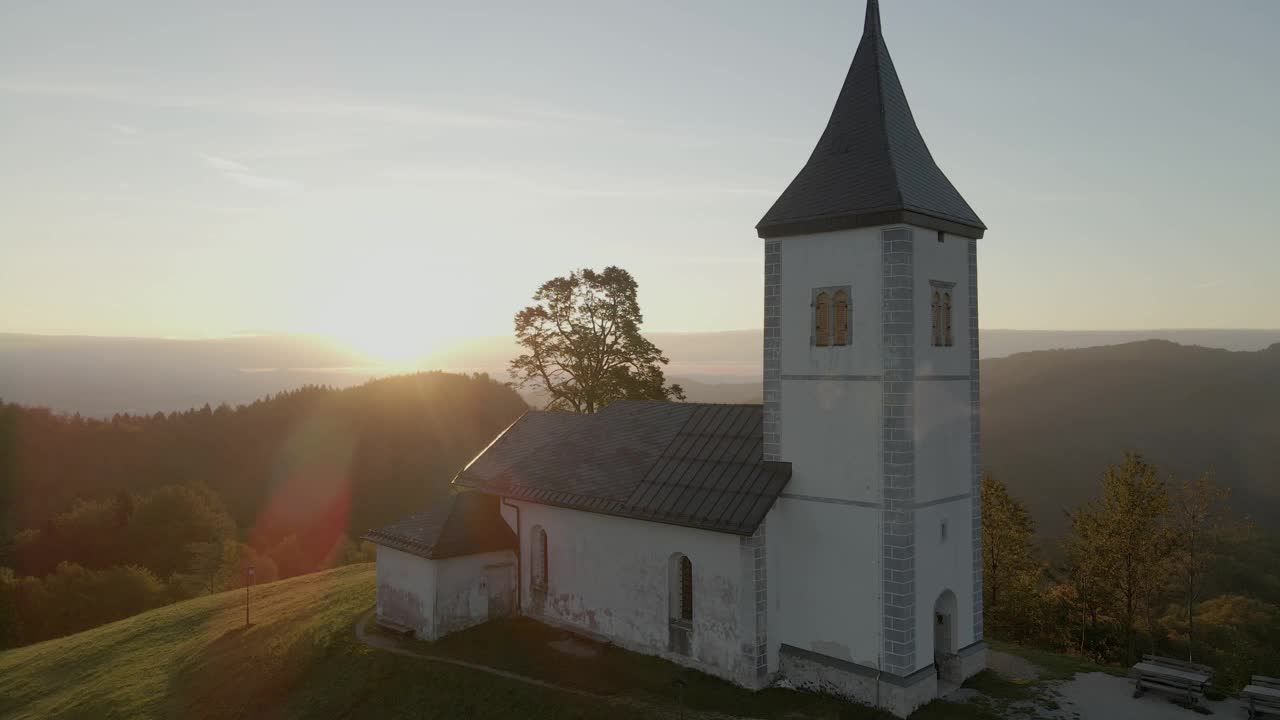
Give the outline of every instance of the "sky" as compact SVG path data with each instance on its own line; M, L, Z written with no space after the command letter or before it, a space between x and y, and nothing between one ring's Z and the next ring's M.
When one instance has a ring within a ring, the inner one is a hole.
M700 331L759 327L762 313L762 245L753 226L806 160L824 125L861 34L861 0L583 2L88 2L9 0L0 5L0 332L203 337L249 332L317 332L393 354L453 337L510 334L512 317L541 282L577 267L624 266L637 277L647 330ZM1280 328L1280 244L1272 217L1280 180L1279 2L1272 0L1076 0L883 0L883 31L918 124L936 160L990 229L979 245L982 324L989 329Z

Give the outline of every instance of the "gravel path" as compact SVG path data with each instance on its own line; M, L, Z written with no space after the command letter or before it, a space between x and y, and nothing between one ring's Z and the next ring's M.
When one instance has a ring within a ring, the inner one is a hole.
M1235 700L1216 702L1201 699L1201 704L1213 714L1207 715L1190 710L1170 702L1173 694L1153 690L1136 699L1132 697L1134 685L1130 679L1095 672L1077 675L1071 680L1063 683L1056 688L1059 700L1067 714L1062 717L1084 720L1173 720L1211 717L1238 720L1246 715L1242 706Z
M1034 717L1043 720L1185 720L1209 717L1236 720L1244 716L1244 709L1238 701L1232 700L1218 702L1201 699L1201 705L1211 713L1196 712L1169 701L1174 695L1151 689L1140 698L1132 698L1134 685L1131 679L1098 672L1076 674L1071 680L1045 682L1040 686L1058 706L1055 710L1040 704L1014 703L1003 709L1007 718ZM988 668L1008 678L1036 682L1042 675L1040 668L1030 661L1008 653L988 651Z

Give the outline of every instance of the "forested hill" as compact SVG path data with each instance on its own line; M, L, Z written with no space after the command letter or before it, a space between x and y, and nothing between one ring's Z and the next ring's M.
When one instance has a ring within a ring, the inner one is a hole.
M281 535L324 517L357 535L423 501L526 408L518 394L490 377L425 373L377 380L345 391L310 386L238 407L201 408L177 414L117 417L102 421L63 417L40 409L0 404L0 532L39 527L53 514L66 511L77 497L111 499L121 490L140 492L164 485L203 481L221 497L245 537L251 531ZM1280 343L1260 351L1227 351L1154 340L1109 346L1024 353L983 362L983 464L1029 504L1044 534L1055 536L1064 529L1063 512L1091 497L1106 464L1119 462L1126 450L1140 451L1167 474L1182 478L1213 470L1219 483L1233 489L1236 507L1260 521L1280 522Z
M224 406L148 416L119 415L107 420L90 420L12 404L0 406L0 532L43 527L54 515L69 510L77 499L111 500L122 491L141 493L167 484L206 484L224 503L245 538L263 543L294 533L305 543L309 533L328 537L341 533L357 536L368 528L390 521L427 502L431 493L443 490L453 475L527 408L514 389L483 375L460 375L432 372L381 379L343 390L312 386L282 393L236 408Z
M1014 494L1027 502L1042 531L1051 537L1065 530L1064 511L1090 498L1107 463L1118 463L1124 450L1140 451L1165 473L1182 480L1212 470L1218 483L1232 489L1235 510L1251 515L1262 527L1280 520L1280 343L1256 352L1233 352L1155 340L1110 346L1025 353L982 362L982 436L985 468L1003 480Z

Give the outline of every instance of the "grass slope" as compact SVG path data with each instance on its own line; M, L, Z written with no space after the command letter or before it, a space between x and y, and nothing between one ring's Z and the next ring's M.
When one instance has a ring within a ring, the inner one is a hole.
M234 591L172 605L78 634L0 653L0 717L9 718L367 718L491 718L517 715L530 718L640 718L640 712L470 671L398 656L361 645L353 638L353 623L374 601L373 565L355 565L257 587L251 608L252 627L244 628L244 593Z
M607 647L594 659L568 657L547 648L558 632L527 620L488 624L433 644L397 639L397 648L414 655L442 655L496 667L603 697L585 696L369 647L355 638L354 624L374 603L374 566L355 565L260 586L253 593L250 628L244 625L244 593L237 590L172 605L82 633L0 653L0 718L353 718L607 718L613 720L681 716L672 681L679 674L689 681L684 693L685 717L822 718L836 720L888 720L885 713L808 693L774 689L755 694L701 673L686 672L665 661ZM919 711L912 720L944 718L994 718L980 707L937 702Z

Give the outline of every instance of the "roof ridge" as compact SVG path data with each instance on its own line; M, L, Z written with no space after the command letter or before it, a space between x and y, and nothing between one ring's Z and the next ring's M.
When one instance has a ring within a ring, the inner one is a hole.
M864 31L864 37L871 37L873 44L872 50L875 73L876 93L878 99L881 139L885 147L885 152L888 163L888 171L892 178L893 193L898 205L904 205L904 200L901 183L899 178L894 146L890 139L888 119L885 98L884 75L881 53L887 58L888 53L879 24L878 5L875 0L868 0L868 21L870 21L871 8L875 6L875 32L869 35ZM890 59L890 69L892 64Z

